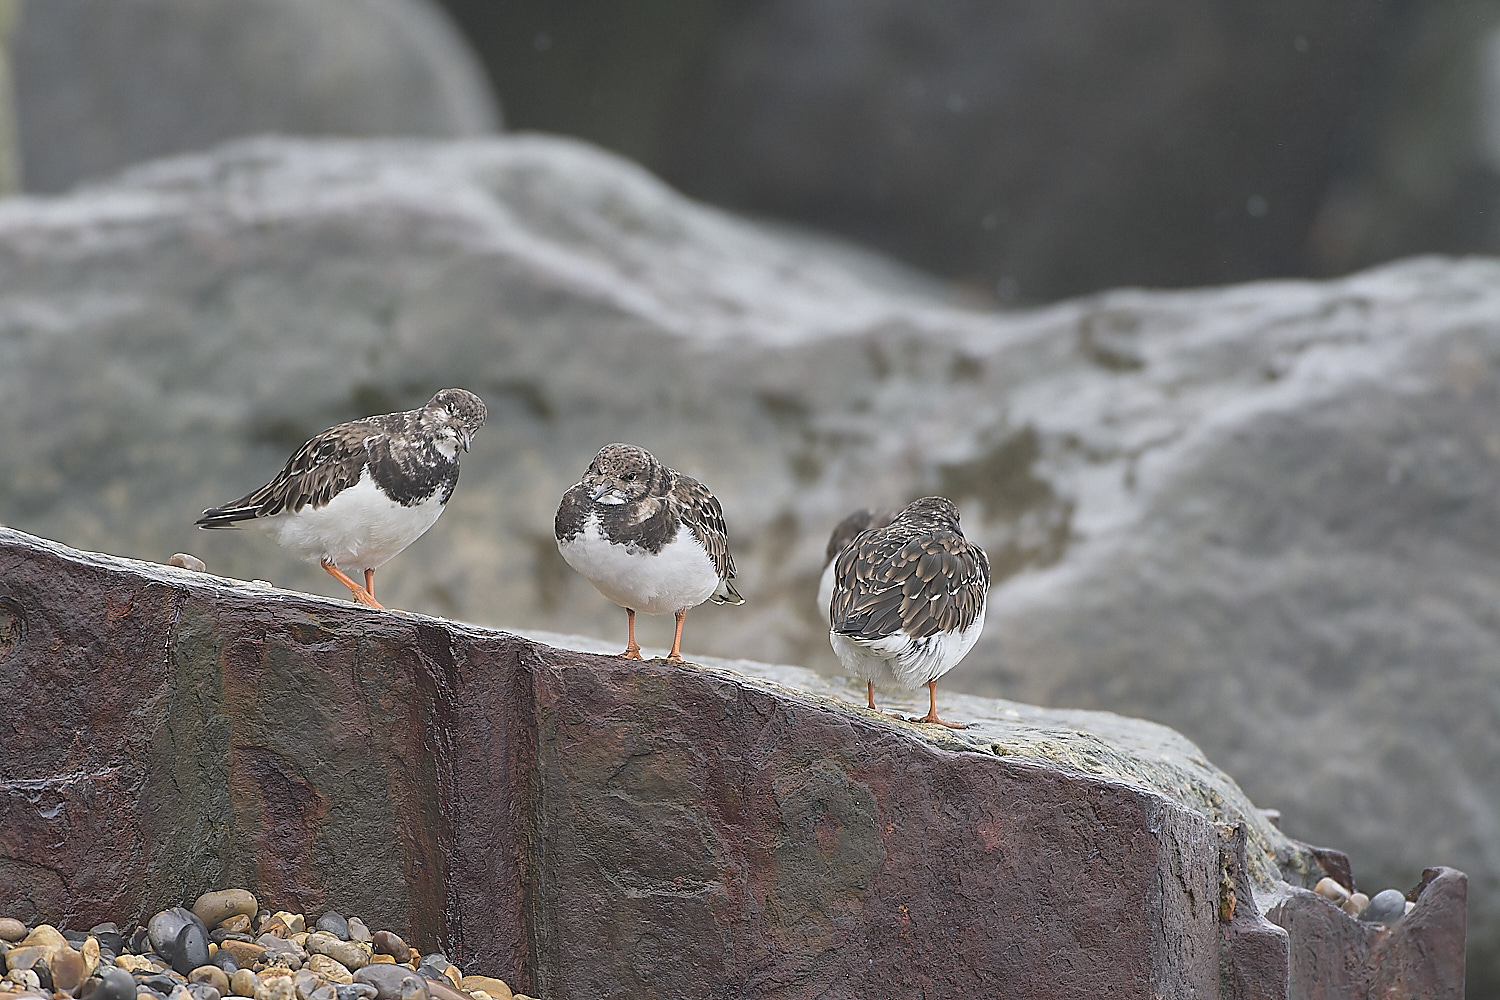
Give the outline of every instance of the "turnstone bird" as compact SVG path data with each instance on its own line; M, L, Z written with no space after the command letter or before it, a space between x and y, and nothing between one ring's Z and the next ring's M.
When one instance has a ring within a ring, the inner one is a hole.
M458 450L469 450L473 435L485 423L486 407L479 397L461 388L442 389L420 409L363 418L338 425L318 434L296 451L281 472L269 483L228 504L205 511L195 523L204 529L233 528L249 520L268 530L278 543L308 561L316 561L349 589L354 600L373 608L383 607L373 598L373 572L422 535L437 519L452 494L459 475ZM341 570L340 565L365 571L363 587Z
M836 559L830 635L832 648L845 668L867 680L869 707L875 709L874 681L888 679L909 690L926 683L929 693L929 713L915 721L966 729L965 725L939 719L935 702L936 680L964 658L983 630L990 571L984 551L966 540L960 529L958 509L949 499L929 496L910 503L885 527L862 531Z
M891 522L899 511L893 508L883 508L876 510L862 508L850 514L837 525L831 534L826 548L824 569L818 587L817 602L820 615L826 625L830 623L830 604L834 589L835 573L834 567L837 556L863 531L869 528L883 527Z
M680 644L686 611L704 601L737 605L744 601L731 583L736 571L727 547L727 530L719 502L702 483L666 467L642 447L616 443L600 449L579 483L565 492L555 516L555 535L562 557L611 601L627 609L629 642L620 656L641 659L635 636L635 614L675 613L676 625L669 661L681 661Z

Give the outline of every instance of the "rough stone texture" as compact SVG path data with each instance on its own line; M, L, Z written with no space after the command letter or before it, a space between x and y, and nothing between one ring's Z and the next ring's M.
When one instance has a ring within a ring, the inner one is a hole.
M709 484L724 503L746 606L695 610L687 620L686 651L835 667L812 602L828 531L846 512L941 490L961 502L967 531L988 549L997 580L986 637L944 687L1143 715L1185 731L1302 839L1349 849L1365 890L1410 885L1435 861L1474 876L1474 981L1500 983L1500 709L1495 702L1500 589L1500 264L1423 258L1327 284L1271 283L1184 293L1117 292L1030 313L959 311L902 271L843 247L767 230L685 202L640 171L575 143L526 137L451 144L256 142L153 166L72 198L0 204L0 523L156 561L182 550L203 556L213 572L336 595L339 585L248 532L210 536L190 528L196 512L261 483L307 435L342 419L421 402L443 384L478 390L492 408L448 511L430 533L380 573L380 594L393 606L497 625L590 633L623 647L624 615L560 562L550 532L556 500L606 440L634 440ZM644 619L643 639L664 642L671 622Z
M1324 874L1306 849L1286 839L1180 735L1140 720L960 697L954 710L977 723L961 734L915 726L787 685L829 683L799 668L634 663L413 615L368 612L339 602L87 553L0 528L0 673L7 699L0 764L0 911L68 926L127 919L226 882L249 887L265 905L381 913L422 950L435 948L552 1000L612 996L1215 998L1223 981L1287 984L1288 951L1235 948L1234 916L1264 930L1255 896L1287 909L1311 882ZM1332 909L1305 937L1297 916L1280 936L1294 956L1316 945L1322 963L1347 961L1440 1000L1462 993L1463 875L1434 869L1410 917L1387 936ZM1351 989L1307 996L1365 997Z
M232 137L260 133L359 135L464 136L494 131L500 119L482 70L438 4L424 0L28 0L12 39L22 182L26 191L55 192L147 159L206 147Z
M741 209L775 214L833 228L946 274L1002 286L1002 295L1036 301L1122 284L1187 285L1302 273L1308 233L1332 173L1347 154L1351 120L1367 80L1380 74L1383 36L1400 25L1391 5L1244 2L1095 4L1087 0L946 0L915 5L898 0L783 0L745 5L707 58L674 123L664 175L690 192Z

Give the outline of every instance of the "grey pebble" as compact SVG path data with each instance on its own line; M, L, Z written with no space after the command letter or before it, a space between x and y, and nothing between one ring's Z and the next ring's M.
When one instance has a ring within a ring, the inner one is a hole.
M104 922L96 925L89 930L88 934L95 937L102 951L108 951L117 955L124 946L125 940L117 925L113 922Z
M91 992L84 995L88 1000L133 1000L136 995L136 984L133 976L125 969L112 966L100 967L94 981L95 985Z
M378 992L374 986L367 983L355 982L348 984L334 984L337 1000L374 1000Z
M1395 922L1405 915L1406 905L1404 894L1395 889L1387 889L1375 895L1360 914L1358 919L1363 922L1390 924Z
M347 922L348 926L348 935L350 940L358 941L367 943L372 940L371 932L362 920L357 917L350 917Z
M426 1000L430 996L423 978L410 969L398 965L385 963L369 965L353 973L354 983L365 983L375 987L378 1000Z
M172 954L172 967L184 976L201 966L209 964L208 935L198 922L188 922L183 925L174 942ZM206 1000L220 1000L217 996Z
M346 942L350 939L348 922L340 913L329 911L319 918L315 926L316 929L332 934L341 940Z

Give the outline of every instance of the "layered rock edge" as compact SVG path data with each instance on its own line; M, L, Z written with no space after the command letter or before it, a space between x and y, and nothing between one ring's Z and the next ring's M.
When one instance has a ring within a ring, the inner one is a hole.
M599 656L591 639L522 636L403 613L379 613L322 598L79 550L0 527L0 726L0 911L68 926L137 918L208 889L241 884L279 905L376 913L420 948L434 947L548 998L669 995L1130 997L1463 995L1465 876L1434 868L1409 895L1416 906L1394 927L1358 923L1306 888L1326 874L1349 881L1340 856L1287 839L1188 741L1163 726L1104 713L1055 710L969 697L945 699L947 711L976 725L956 734L880 716L857 705L852 687L798 668L727 660L680 666Z

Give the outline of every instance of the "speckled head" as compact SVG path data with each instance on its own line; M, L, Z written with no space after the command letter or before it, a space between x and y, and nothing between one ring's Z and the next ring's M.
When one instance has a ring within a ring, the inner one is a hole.
M581 481L594 500L609 503L623 503L638 500L646 496L662 477L663 468L650 452L637 446L621 443L614 443L605 446L597 453Z
M897 516L895 521L960 532L960 520L958 508L951 500L940 496L931 496L916 500L906 506Z
M485 423L487 410L484 403L476 394L460 388L446 388L438 392L420 411L423 426L439 432L448 431L465 451L469 450L473 436Z

